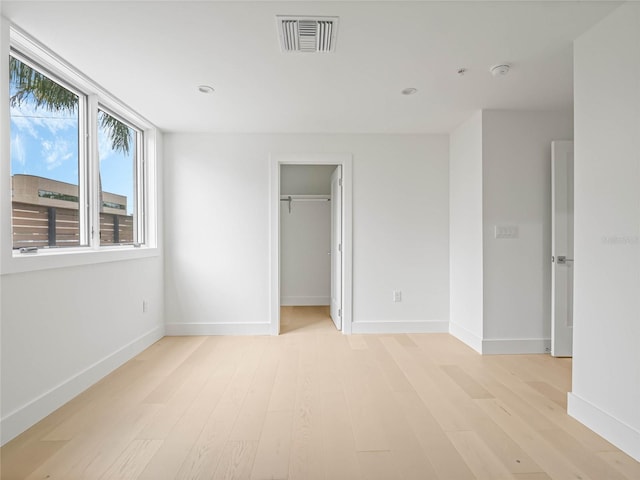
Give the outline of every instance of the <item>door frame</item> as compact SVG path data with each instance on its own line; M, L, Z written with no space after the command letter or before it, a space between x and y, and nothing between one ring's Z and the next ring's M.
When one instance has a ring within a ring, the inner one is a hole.
M302 153L300 154L270 154L269 220L270 226L269 305L270 331L271 335L279 335L280 329L280 175L281 165L342 165L342 245L343 249L342 262L342 333L351 335L352 327L352 153L321 154L317 153Z

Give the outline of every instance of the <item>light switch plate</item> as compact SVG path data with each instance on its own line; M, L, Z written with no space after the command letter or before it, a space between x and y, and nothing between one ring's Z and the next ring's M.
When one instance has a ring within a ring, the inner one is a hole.
M495 225L495 239L513 239L518 238L519 234L519 229L517 225Z

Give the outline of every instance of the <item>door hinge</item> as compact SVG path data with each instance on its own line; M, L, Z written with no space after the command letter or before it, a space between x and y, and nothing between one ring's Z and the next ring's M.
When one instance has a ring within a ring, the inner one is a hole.
M341 252L342 252L342 245L340 242L338 245L338 251Z
M338 182L340 187L342 187L343 183L342 182L342 177L341 179L340 177Z
M338 311L338 315L341 319L342 316L342 312L340 308Z

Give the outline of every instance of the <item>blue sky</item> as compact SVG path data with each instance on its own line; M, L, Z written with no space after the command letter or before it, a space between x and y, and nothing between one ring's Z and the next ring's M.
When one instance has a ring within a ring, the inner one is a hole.
M43 108L36 108L32 102L23 102L21 106L11 107L11 173L34 175L78 185L78 118L66 112L50 112ZM101 180L104 191L127 196L127 213L131 214L133 206L133 150L127 155L113 151L104 132L99 131L98 139L100 160Z

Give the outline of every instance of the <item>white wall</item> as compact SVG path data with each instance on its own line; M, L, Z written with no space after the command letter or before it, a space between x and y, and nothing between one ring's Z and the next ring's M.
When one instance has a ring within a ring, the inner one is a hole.
M483 208L484 302L483 353L530 353L543 352L550 346L551 270L551 141L556 140L571 140L573 136L573 120L570 112L485 111L482 120L483 133ZM495 225L516 226L519 231L516 239L495 239Z
M269 333L269 155L284 153L353 153L353 301L354 331L405 329L429 330L446 328L448 317L448 138L442 135L246 135L172 134L166 137L166 224L172 227L166 230L166 308L167 328L169 333ZM403 301L397 304L392 301L392 290L403 290Z
M550 261L551 210L550 206L551 184L551 141L573 138L571 112L521 112L484 110L475 114L451 134L450 181L450 223L451 307L450 332L473 348L483 353L542 353L549 347L551 270ZM517 238L495 239L495 225L517 227Z
M478 351L482 350L483 324L483 255L482 212L483 206L482 189L483 162L482 153L482 112L478 111L450 135L449 197L450 219L450 332Z
M144 259L6 275L0 276L2 329L1 341L2 413L2 439L4 443L72 398L164 335L162 289L163 273L161 256ZM148 312L142 313L142 300L148 301Z
M569 397L569 413L640 461L640 136L640 4L629 2L618 9L575 42L575 266L573 390Z
M331 261L329 254L331 246L331 203L326 201L293 201L290 213L288 202L281 202L280 209L280 242L281 246L280 253L281 270L280 277L280 284L281 305L330 305Z

